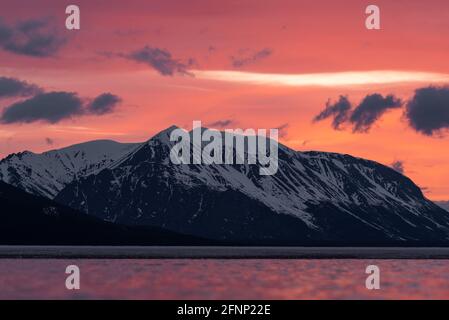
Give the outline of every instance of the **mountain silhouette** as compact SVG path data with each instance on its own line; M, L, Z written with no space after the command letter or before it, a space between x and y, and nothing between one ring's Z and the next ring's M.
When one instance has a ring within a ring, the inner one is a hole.
M186 236L154 227L130 227L112 224L61 205L51 200L30 194L0 181L0 201L1 205L0 218L0 245L181 245L187 243L195 245L215 244L217 243L190 236Z

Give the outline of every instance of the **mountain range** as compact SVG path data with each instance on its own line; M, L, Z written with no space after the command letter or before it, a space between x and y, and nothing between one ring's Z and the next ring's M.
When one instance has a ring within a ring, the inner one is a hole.
M177 127L170 127L141 144L121 144L110 141L95 141L37 155L29 152L11 155L0 162L0 179L37 196L44 196L83 215L111 225L129 228L156 228L177 234L190 235L198 239L249 245L341 245L364 246L409 245L449 245L449 213L424 197L420 189L410 179L390 168L376 162L342 154L321 152L299 152L279 144L279 171L273 176L260 176L258 165L207 165L189 164L175 165L170 160L170 151L174 143L169 140L170 132Z

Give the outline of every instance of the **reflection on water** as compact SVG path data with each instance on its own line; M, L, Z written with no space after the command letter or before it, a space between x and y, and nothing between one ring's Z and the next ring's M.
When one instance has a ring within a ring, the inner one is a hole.
M44 260L23 260L7 259L0 261L0 299L7 299L355 299L449 299L449 260L247 260ZM65 289L65 267L71 264L77 264L81 270L81 290L75 292ZM381 290L370 291L365 288L365 267L370 264L377 264L381 270Z

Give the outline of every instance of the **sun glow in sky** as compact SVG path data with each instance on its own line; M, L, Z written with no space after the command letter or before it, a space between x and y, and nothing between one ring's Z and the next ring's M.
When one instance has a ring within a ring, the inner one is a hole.
M109 1L76 1L81 10L81 30L67 31L64 26L66 2L54 0L30 1L26 0L2 1L0 15L0 77L14 78L39 87L41 91L74 93L79 99L80 108L58 118L20 118L15 114L0 123L0 157L23 150L39 152L89 140L110 139L126 142L143 141L173 124L187 128L196 120L218 128L281 128L281 142L297 150L314 150L346 153L374 160L389 165L397 161L403 164L405 174L421 187L430 199L449 200L449 133L443 129L426 134L413 127L406 116L405 107L413 98L416 89L432 86L440 88L449 85L449 2L445 0L375 1L381 9L381 30L366 30L365 23L367 1L299 0L236 1L178 0L155 1L151 0ZM346 96L355 108L369 94L392 95L403 102L404 107L390 108L380 116L363 132L354 132L352 123L344 121L338 131L332 127L330 118L317 122L312 121L326 106L337 102L340 96ZM44 48L22 47L24 39L37 37L27 32L30 21L44 21L42 41L52 39ZM113 110L105 108L96 113L85 111L103 93L109 93L120 99ZM0 98L0 112L33 97L24 94Z

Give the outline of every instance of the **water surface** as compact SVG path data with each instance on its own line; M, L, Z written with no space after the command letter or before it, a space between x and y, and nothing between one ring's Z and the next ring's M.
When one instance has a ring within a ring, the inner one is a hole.
M363 260L263 259L97 259L0 259L0 299L449 299L449 260ZM65 288L65 267L71 264L79 265L81 272L81 291L70 291ZM381 270L381 290L372 291L365 289L365 267L375 263Z

